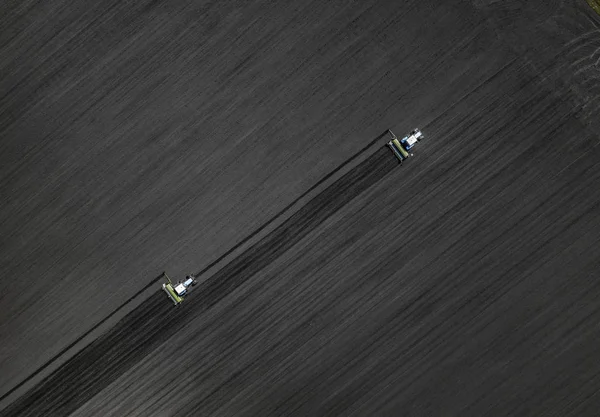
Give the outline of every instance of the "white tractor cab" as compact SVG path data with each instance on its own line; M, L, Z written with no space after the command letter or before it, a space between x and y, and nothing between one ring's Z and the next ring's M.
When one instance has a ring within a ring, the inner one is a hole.
M175 305L179 305L183 300L185 295L190 291L187 289L197 284L196 276L189 274L183 282L178 282L177 284L173 284L166 272L162 272L168 282L161 285L163 289L174 303Z
M413 147L424 137L422 133L419 129L415 129L406 136L399 140L396 136L392 131L388 129L388 132L391 138L391 139L387 144L393 152L395 156L399 159L400 165L406 159L410 156L414 156L410 152Z

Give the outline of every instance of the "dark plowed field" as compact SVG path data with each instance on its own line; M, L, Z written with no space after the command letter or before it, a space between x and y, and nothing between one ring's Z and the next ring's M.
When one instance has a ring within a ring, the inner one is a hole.
M0 416L427 416L596 416L600 407L600 302L600 19L585 1L310 1L301 3L188 1L24 1L0 2L0 274ZM202 274L202 281L177 309L158 288L128 313L112 316L98 338L66 349L166 269L174 278L205 269L228 252L230 256ZM427 137L415 149L415 156L400 167L379 134L389 127L399 134L419 126ZM314 186L348 160L345 170L318 189ZM53 367L35 373L58 354ZM374 139L376 146L360 151Z

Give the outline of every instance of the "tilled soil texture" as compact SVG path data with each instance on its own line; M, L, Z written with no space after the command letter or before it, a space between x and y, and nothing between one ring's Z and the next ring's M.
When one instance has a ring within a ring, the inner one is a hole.
M159 290L80 353L59 359L60 368L4 408L0 415L144 416L233 415L593 416L598 408L598 295L600 199L598 66L599 18L585 1L531 1L307 2L300 5L238 2L77 2L6 2L0 5L0 191L0 233L0 394L9 391L164 270L176 277L201 269L246 237L389 126L398 134L419 126L427 136L401 168L387 149L381 149L290 217L286 223L207 279L176 310Z

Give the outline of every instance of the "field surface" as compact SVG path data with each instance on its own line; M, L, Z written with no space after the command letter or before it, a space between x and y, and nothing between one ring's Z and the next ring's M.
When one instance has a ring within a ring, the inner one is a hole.
M44 416L596 416L600 406L600 56L600 18L585 0L342 1L270 2L224 1L8 0L0 3L0 408L0 416ZM164 270L177 279L191 272L200 273L200 283L178 309L170 304L156 277ZM426 136L402 167L384 145L386 128L399 135L419 126Z

